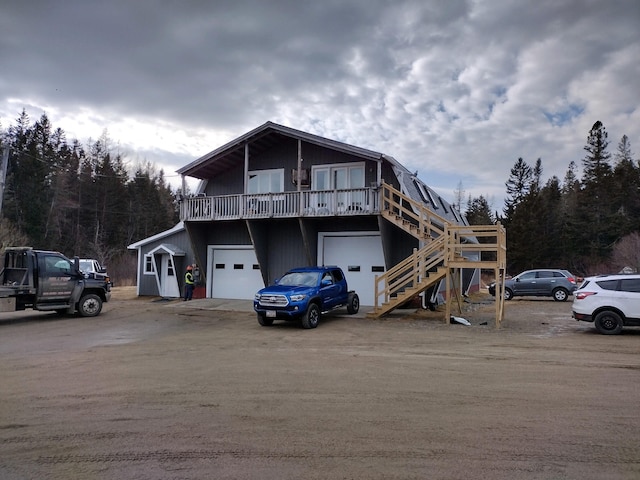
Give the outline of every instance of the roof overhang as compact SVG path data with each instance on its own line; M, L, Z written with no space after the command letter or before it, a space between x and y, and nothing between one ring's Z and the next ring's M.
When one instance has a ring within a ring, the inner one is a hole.
M271 148L285 137L294 138L309 143L363 158L373 160L380 161L383 156L381 153L365 149L273 123L267 122L261 126L210 152L178 170L178 174L204 180L212 178L216 175L244 162L245 152L245 145L249 145L250 154L258 154Z
M185 256L187 253L175 245L171 244L161 244L149 252L149 254L168 254L172 256Z

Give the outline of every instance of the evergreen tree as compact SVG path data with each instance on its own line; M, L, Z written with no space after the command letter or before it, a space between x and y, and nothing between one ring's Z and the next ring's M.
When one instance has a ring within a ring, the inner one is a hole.
M518 271L531 266L535 261L531 255L531 229L532 223L531 212L535 211L535 203L538 193L534 183L534 170L520 157L511 169L509 178L506 183L508 197L505 202L506 206L504 210L505 216L503 220L507 233L507 252L508 270Z
M526 197L529 192L533 178L533 172L530 166L520 157L511 169L509 178L506 183L507 198L505 201L505 207L504 211L506 219L506 223L508 223L516 207Z
M491 211L491 208L486 198L482 195L479 196L472 199L470 195L469 197L465 215L469 224L472 225L486 225L495 224L495 219Z
M619 237L614 224L613 214L614 208L611 194L612 188L612 170L609 160L611 156L607 151L608 141L605 126L598 120L590 130L584 150L588 153L583 160L583 180L578 203L576 207L576 227L573 233L577 236L576 247L587 263L593 263L607 257L615 240Z
M15 127L10 128L9 133L12 154L10 155L8 171L6 216L17 228L25 233L34 246L45 246L45 226L50 204L51 167L54 156L49 142L51 126L45 114L30 128L28 115L23 111Z
M614 156L616 164L613 170L612 179L612 184L616 186L611 193L612 206L616 222L619 226L620 230L620 236L625 236L630 233L636 231L640 231L640 165L633 158L630 143L625 134L621 139L618 145L618 149Z

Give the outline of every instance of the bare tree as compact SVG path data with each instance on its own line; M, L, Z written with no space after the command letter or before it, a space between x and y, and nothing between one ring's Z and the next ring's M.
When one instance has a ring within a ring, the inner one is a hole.
M29 242L26 235L25 235L17 228L13 225L11 221L5 218L0 218L0 251L3 251L6 247L13 246L23 246L28 245Z
M634 232L620 239L614 246L612 254L612 260L616 268L620 269L627 268L632 269L635 273L640 272L640 232Z

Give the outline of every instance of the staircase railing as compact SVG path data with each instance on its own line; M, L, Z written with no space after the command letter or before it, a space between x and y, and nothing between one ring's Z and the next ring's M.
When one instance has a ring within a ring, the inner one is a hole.
M380 210L382 215L392 222L396 224L417 238L427 241L443 235L445 227L448 223L447 219L443 218L429 209L423 204L412 199L388 184L383 182L381 186L381 193Z
M374 297L374 316L380 316L392 310L416 295L422 292L439 280L446 274L446 269L439 267L444 263L445 249L445 237L441 236L419 249L414 249L413 254L391 268L375 279Z
M449 295L449 270L456 268L493 268L497 276L504 272L506 261L506 233L502 224L468 226L451 224L448 220L436 214L423 204L412 199L388 184L383 183L380 188L380 212L383 217L426 244L420 249L375 279L375 292L373 316L378 317L398 307L414 296L424 291L446 276L447 280L447 295ZM496 300L496 326L503 317L503 301ZM447 301L447 320L449 317L450 305ZM473 253L469 258L465 258L464 253Z

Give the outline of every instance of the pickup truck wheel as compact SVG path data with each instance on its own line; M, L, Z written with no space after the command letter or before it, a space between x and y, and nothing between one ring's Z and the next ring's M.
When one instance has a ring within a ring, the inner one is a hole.
M87 294L82 296L79 302L78 307L79 314L84 317L90 317L97 316L101 312L102 306L102 300L98 295L94 294Z
M257 315L258 323L262 326L270 326L274 323L272 318L266 318L266 316L262 314L258 313Z
M354 292L349 293L349 294L347 306L347 310L349 314L354 314L358 313L359 309L359 299L358 295Z
M612 311L602 311L596 315L594 319L594 323L596 328L599 333L607 335L611 335L620 334L623 328L623 321L621 317L616 313Z
M563 288L557 288L557 289L553 291L553 297L555 301L566 301L568 297L569 296L568 291Z
M320 310L317 304L311 303L308 308L306 313L302 318L302 327L306 329L316 328L318 324L320 315Z

